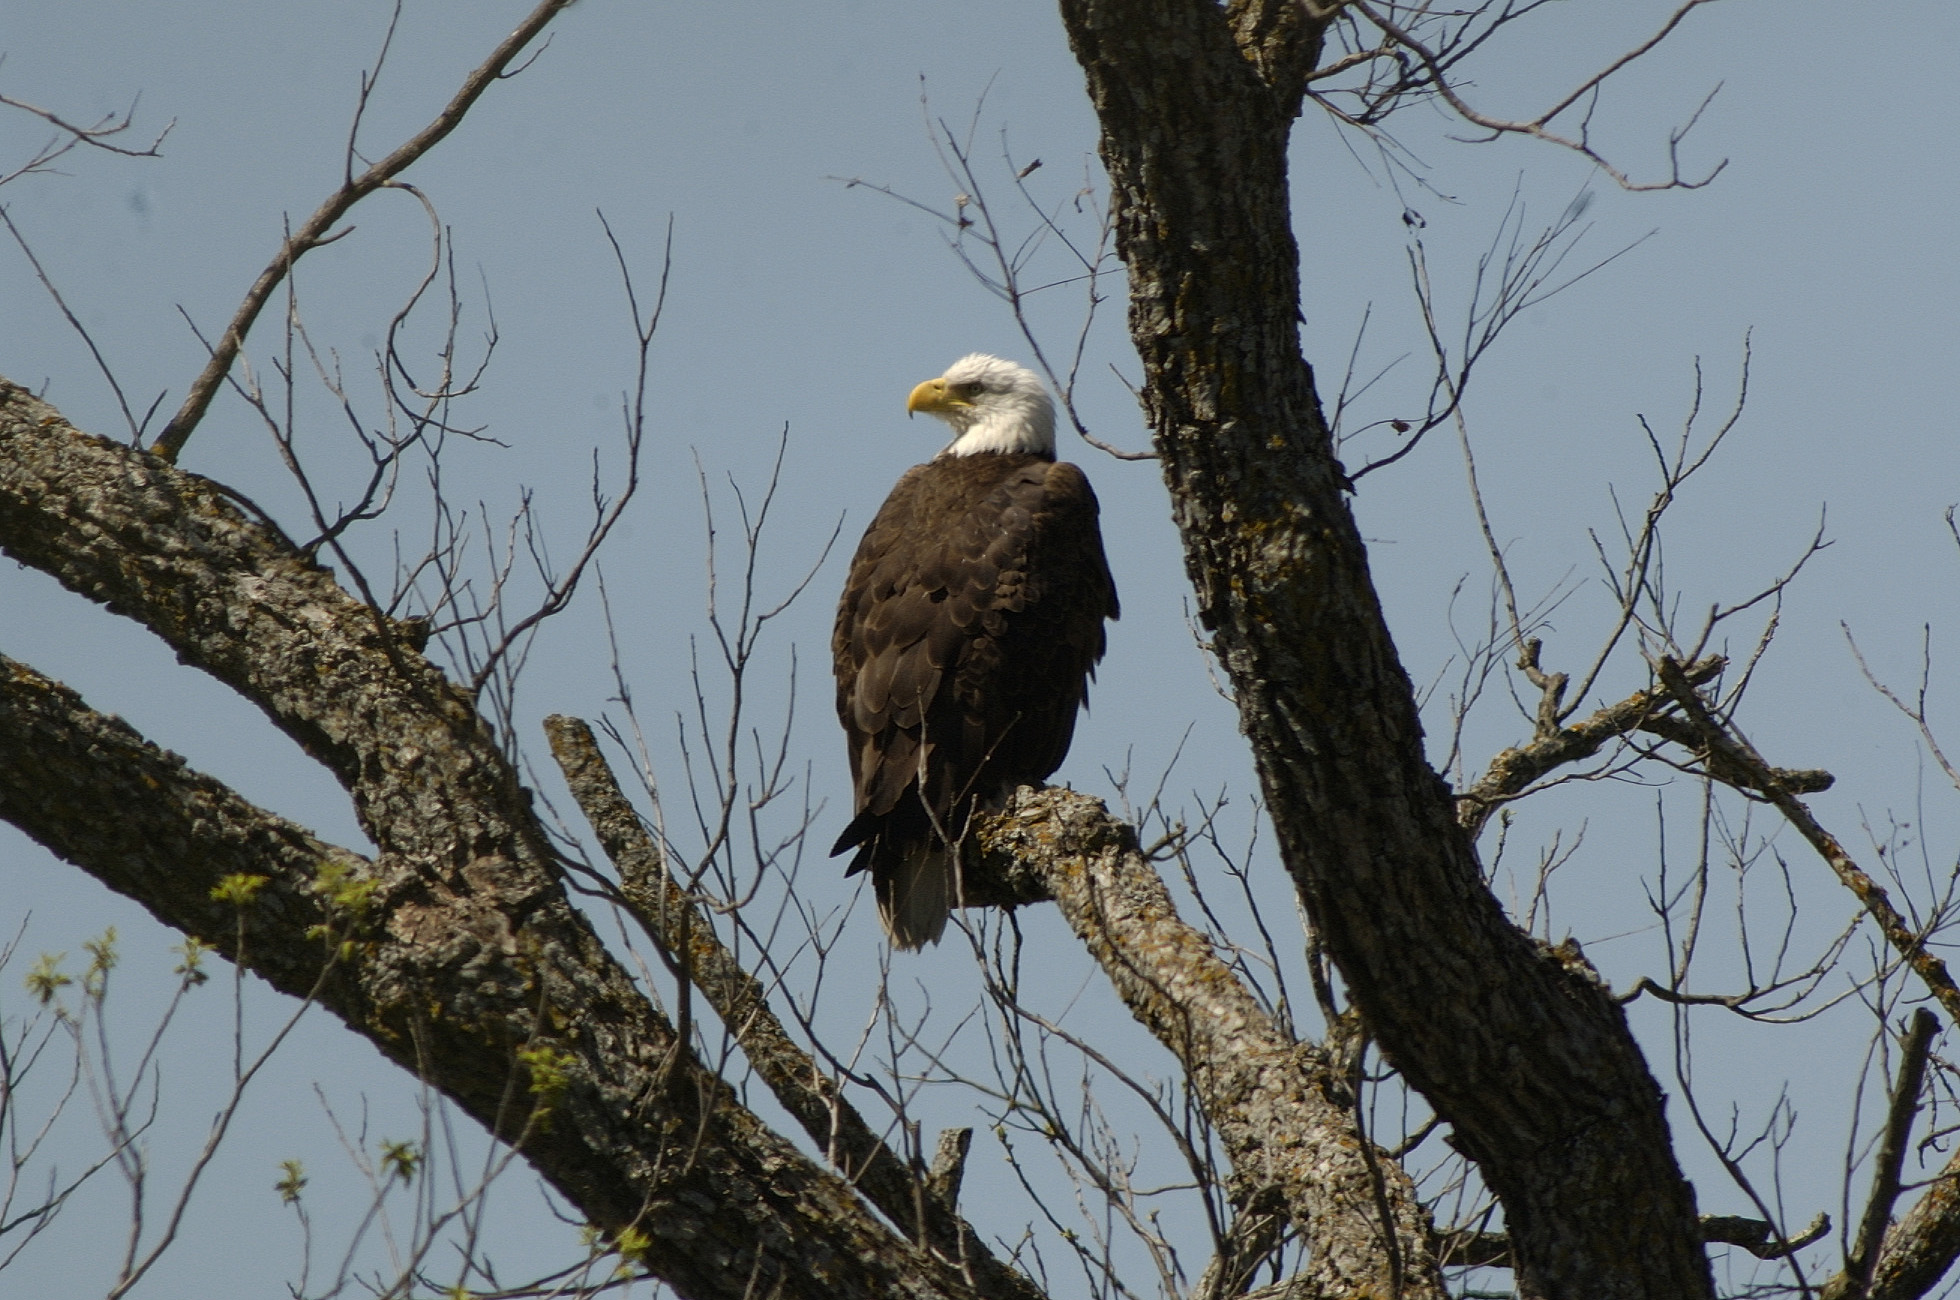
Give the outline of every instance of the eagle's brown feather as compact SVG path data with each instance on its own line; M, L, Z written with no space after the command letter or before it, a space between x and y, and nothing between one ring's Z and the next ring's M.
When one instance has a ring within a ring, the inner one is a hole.
M941 457L904 474L866 532L852 563L833 635L838 713L848 735L856 814L832 851L858 850L849 872L870 870L887 930L903 948L937 939L958 896L957 847L973 807L997 801L1018 785L1042 783L1064 760L1095 664L1105 649L1104 621L1119 611L1100 537L1096 497L1079 468L1030 451Z

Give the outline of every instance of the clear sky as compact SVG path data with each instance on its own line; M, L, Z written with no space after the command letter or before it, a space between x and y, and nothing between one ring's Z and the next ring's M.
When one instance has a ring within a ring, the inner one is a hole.
M1445 318L1460 321L1474 269L1515 198L1532 230L1590 192L1575 268L1640 241L1621 259L1518 320L1478 373L1467 410L1492 524L1526 600L1573 588L1546 631L1548 667L1582 667L1606 610L1590 531L1615 536L1614 502L1637 514L1655 485L1639 415L1669 438L1687 410L1700 357L1714 408L1732 394L1746 336L1754 348L1749 407L1732 440L1678 508L1668 574L1689 611L1751 594L1797 558L1825 511L1831 545L1794 588L1742 722L1773 761L1839 775L1813 806L1846 837L1905 820L1939 876L1952 866L1960 819L1906 726L1862 681L1839 624L1850 627L1881 676L1911 684L1927 627L1935 682L1953 683L1960 557L1941 514L1960 494L1950 383L1960 357L1954 253L1960 184L1951 131L1960 15L1948 4L1722 0L1606 92L1594 118L1598 142L1640 179L1665 175L1669 132L1721 87L1680 152L1686 172L1728 169L1697 192L1624 194L1569 154L1533 142L1456 143L1464 128L1420 107L1398 122L1419 182L1308 110L1294 148L1306 347L1331 398L1365 313L1361 373L1404 359L1356 404L1352 426L1419 414L1427 383L1409 289L1407 209L1416 212ZM455 136L407 175L452 232L472 340L495 313L495 363L463 412L506 446L463 448L450 485L500 517L532 488L557 554L577 546L593 461L614 470L632 341L601 211L649 283L671 220L674 270L653 366L646 484L604 559L621 654L671 794L681 781L674 717L693 708L689 650L706 631L700 476L730 517L730 478L755 492L787 428L786 475L764 547L764 590L785 592L843 519L845 553L899 471L936 450L939 427L901 418L907 390L968 350L1028 356L1009 312L962 268L931 217L844 180L857 177L943 208L953 200L927 120L965 130L1004 219L1027 231L1000 157L1041 162L1030 189L1091 233L1066 201L1097 174L1094 121L1051 6L894 3L631 5L583 0L522 74L494 87ZM0 92L82 121L137 105L132 139L175 123L155 160L79 152L0 198L139 409L166 389L170 411L204 355L187 321L214 335L279 240L335 183L357 94L389 19L387 4L8 0L0 10ZM1229 792L1228 837L1251 835L1250 765L1187 627L1183 570L1154 468L1078 449L1100 495L1124 613L1062 780L1102 795L1125 768L1178 805ZM339 790L263 720L131 626L10 565L0 569L0 649L61 679L252 799L349 846L365 846ZM151 1295L263 1296L293 1274L299 1234L271 1191L276 1160L303 1153L322 1190L351 1178L311 1087L392 1137L407 1132L413 1090L363 1046L315 1016L260 1082ZM1453 657L1484 623L1490 578L1448 429L1355 497L1391 622L1446 756ZM1661 970L1642 895L1659 795L1626 785L1554 793L1521 815L1510 852L1528 866L1557 829L1586 831L1542 930L1575 934L1616 987ZM1871 1020L1854 1009L1785 1035L1708 1020L1700 1082L1760 1119L1789 1076L1804 1126L1790 1161L1793 1221L1835 1204L1848 1100ZM382 194L357 211L351 235L305 261L298 282L307 330L373 410L372 349L428 259L428 217L408 195ZM169 971L171 934L1 826L0 933L25 924L24 953L69 950L113 923L129 948L118 982L138 1026ZM358 142L374 158L424 122L527 5L408 0ZM754 719L779 725L793 660L800 689L790 742L827 841L849 796L828 706L827 627L845 556L835 553L765 644ZM1475 65L1472 92L1485 111L1521 118L1658 25L1666 4L1572 0ZM16 248L0 245L0 375L42 390L80 427L114 436L126 428L112 394ZM536 643L517 706L524 727L551 711L597 717L615 694L596 589ZM209 989L166 1073L158 1161L177 1168L209 1119L197 1082L225 1061L221 990ZM227 396L194 437L182 462L283 511L294 498L263 431ZM1098 437L1143 447L1115 279L1091 338L1079 399ZM99 1291L72 1245L120 1224L124 1203L107 1194L79 1202L62 1231L26 1255L24 1295ZM971 995L971 955L953 943L897 966L950 1009ZM1078 287L1039 295L1033 318L1046 345L1065 352L1082 317ZM1835 932L1851 909L1790 839L1812 927ZM1463 742L1470 769L1529 728L1502 704L1477 714ZM346 440L318 396L306 399L303 452L345 467ZM1705 1211L1745 1213L1677 1115ZM33 117L0 111L0 173L47 136ZM803 869L810 897L842 907L852 890L815 854ZM866 1015L869 958L832 996L841 1025ZM1644 1003L1633 1012L1665 1075L1667 1019ZM263 990L247 997L247 1022L261 1035L287 1011ZM0 1018L23 1014L20 958L0 976ZM550 1259L570 1236L545 1226L509 1247ZM927 1126L970 1120L972 1101L942 1090ZM250 352L261 375L275 358L278 322L269 312ZM869 953L877 922L860 898L846 934ZM1642 684L1624 662L1599 686L1599 703ZM1056 987L1088 988L1081 962L1058 950ZM1033 272L1066 275L1051 244ZM1029 930L1066 949L1052 916Z

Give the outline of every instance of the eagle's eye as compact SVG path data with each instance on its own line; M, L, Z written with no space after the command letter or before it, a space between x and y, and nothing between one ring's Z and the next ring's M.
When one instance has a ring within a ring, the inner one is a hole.
M954 392L962 398L970 400L983 391L984 387L983 383L977 380L959 383L952 386Z

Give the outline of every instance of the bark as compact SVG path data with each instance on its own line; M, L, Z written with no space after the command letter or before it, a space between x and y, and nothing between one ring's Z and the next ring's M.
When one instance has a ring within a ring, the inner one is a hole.
M703 910L669 873L662 853L621 790L588 725L556 714L545 721L551 748L574 796L620 877L623 902L678 974L702 993L772 1092L827 1157L884 1215L955 1266L982 1294L1006 1300L1040 1300L1041 1292L1025 1277L1004 1264L955 1211L957 1162L949 1160L945 1191L936 1191L926 1170L913 1168L880 1139L817 1060L794 1041L768 1004L761 982L721 943Z
M23 390L0 380L0 550L150 628L180 655L252 701L341 781L379 854L365 862L255 808L25 667L8 662L0 679L0 811L45 845L293 994L311 997L520 1150L596 1226L644 1235L643 1263L689 1298L972 1295L952 1269L914 1249L870 1214L845 1183L819 1168L741 1107L614 961L567 898L526 795L468 696L274 529L245 515L217 486L137 450L79 433ZM214 900L212 887L241 868L267 882L243 907Z
M1887 1231L1868 1295L1871 1300L1914 1300L1932 1292L1960 1256L1960 1154L1955 1154L1901 1220ZM1823 1294L1831 1300L1847 1291L1849 1279L1841 1274Z
M1132 1014L1176 1057L1231 1160L1237 1208L1243 1217L1281 1209L1311 1246L1306 1266L1286 1284L1292 1300L1324 1300L1369 1295L1441 1300L1447 1293L1432 1246L1432 1226L1404 1169L1358 1129L1349 1082L1324 1050L1286 1035L1200 933L1181 920L1158 873L1140 851L1132 828L1112 818L1099 801L1062 788L1017 792L1004 815L981 824L977 840L987 856L979 865L1036 864L1068 924L1102 967ZM1231 1278L1218 1291L1234 1295L1245 1279Z
M1620 1012L1582 961L1542 952L1505 917L1486 887L1445 785L1426 763L1414 698L1382 618L1298 333L1299 263L1288 204L1287 139L1300 98L1297 57L1274 59L1235 42L1235 21L1257 5L1222 10L1207 0L1062 0L1063 19L1100 120L1120 252L1130 272L1130 331L1143 363L1145 410L1170 491L1202 617L1235 690L1285 862L1311 918L1383 1050L1447 1121L1504 1205L1525 1296L1602 1298L1712 1295L1712 1276L1697 1234L1693 1193L1674 1162L1662 1099ZM1296 29L1291 49L1309 48L1316 34Z

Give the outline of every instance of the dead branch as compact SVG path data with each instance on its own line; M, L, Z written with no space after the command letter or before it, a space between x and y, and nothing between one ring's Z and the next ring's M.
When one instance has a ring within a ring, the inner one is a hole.
M1535 138L1585 156L1625 190L1697 189L1708 185L1727 165L1726 158L1698 180L1687 180L1682 173L1677 149L1713 98L1713 91L1685 124L1669 134L1671 173L1663 182L1635 182L1628 173L1615 166L1590 143L1585 121L1576 135L1563 135L1549 129L1549 124L1576 104L1594 95L1605 81L1664 42L1692 11L1714 0L1685 0L1652 36L1618 57L1534 118L1526 120L1503 119L1481 112L1463 99L1448 60L1411 31L1365 0L1346 1L1396 45L1412 53L1428 73L1423 85L1434 90L1465 121L1495 136L1511 134Z
M1906 1039L1875 1163L1872 1188L1853 1248L1844 1265L1842 1289L1835 1281L1826 1291L1827 1300L1862 1300L1869 1292L1892 1211L1901 1190L1901 1172L1913 1120L1918 1113L1926 1068L1939 1022L1932 1012L1921 1006L1915 1011Z
M1864 872L1791 790L1782 784L1775 771L1732 725L1716 719L1688 679L1680 663L1664 657L1656 664L1661 680L1717 761L1742 775L1748 786L1780 811L1849 888L1880 927L1888 943L1896 950L1953 1018L1960 1019L1960 995L1943 961L1929 950L1893 905L1884 888Z
M717 937L707 913L668 871L665 857L625 797L586 722L556 714L544 722L553 755L600 842L620 874L620 900L655 945L705 997L766 1083L835 1167L883 1213L965 1272L983 1292L1000 1300L1039 1300L1040 1293L1024 1276L1000 1261L954 1209L958 1178L951 1165L933 1177L909 1167L875 1133L818 1063L793 1040L768 1004L766 990ZM923 1194L935 1182L946 1194Z
M1477 835L1497 808L1527 791L1533 783L1559 767L1590 758L1613 739L1650 726L1658 712L1671 707L1668 687L1659 685L1638 692L1579 721L1551 731L1522 746L1506 749L1495 757L1479 781L1458 795L1458 820L1471 835ZM1725 658L1713 654L1683 668L1684 678L1696 686L1715 678L1727 664Z
M174 462L223 384L259 313L299 259L311 250L339 237L328 233L360 200L392 183L394 178L448 136L462 121L478 98L504 75L512 62L572 0L543 0L466 80L442 111L417 134L356 177L351 175L301 226L284 240L278 253L253 284L215 346L205 368L193 382L182 405L150 448L166 462Z

